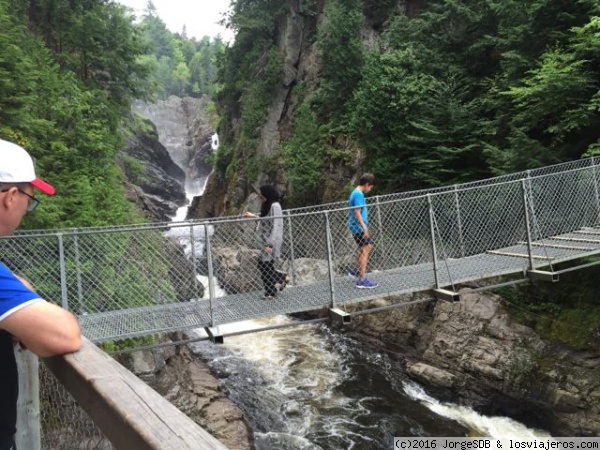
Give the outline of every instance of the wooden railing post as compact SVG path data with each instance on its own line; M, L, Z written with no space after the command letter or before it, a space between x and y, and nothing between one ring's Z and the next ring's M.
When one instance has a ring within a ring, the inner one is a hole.
M34 354L17 346L15 349L15 353L19 370L19 394L17 410L18 411L17 422L17 433L15 437L17 449L37 450L41 449L39 388L40 390L39 375L39 362L38 357Z

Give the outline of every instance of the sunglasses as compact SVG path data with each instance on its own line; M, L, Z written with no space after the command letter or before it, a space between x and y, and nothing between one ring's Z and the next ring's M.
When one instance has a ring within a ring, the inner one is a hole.
M29 194L20 189L17 188L18 192L28 197L28 205L26 211L29 213L33 212L36 209L40 202L40 200ZM5 189L1 191L0 192L6 192L10 189Z

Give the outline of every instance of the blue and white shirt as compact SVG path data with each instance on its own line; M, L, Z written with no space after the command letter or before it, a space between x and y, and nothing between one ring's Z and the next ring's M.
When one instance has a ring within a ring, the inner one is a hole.
M16 416L18 392L18 378L17 369L13 347L13 336L5 330L0 330L0 442L8 442L16 432ZM31 304L43 301L38 294L26 287L4 264L0 263L0 322L15 312Z
M0 263L0 321L24 307L36 302L43 301L37 293L27 288L4 264Z

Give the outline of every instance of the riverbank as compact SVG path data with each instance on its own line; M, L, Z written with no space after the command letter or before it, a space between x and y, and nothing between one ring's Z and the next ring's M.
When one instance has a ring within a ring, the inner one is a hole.
M352 322L338 331L361 345L368 343L370 347L386 353L392 361L397 362L400 370L426 388L430 395L440 401L467 406L484 415L510 417L532 428L545 430L556 436L595 436L600 434L600 358L597 353L576 351L542 340L532 329L514 322L498 296L488 293L473 292L466 289L461 292L461 302L430 302L374 313L353 316ZM222 373L216 373L185 345L155 351L138 352L127 357L127 366L231 449L253 449L255 436L241 410L230 398ZM349 306L348 311L358 311L371 307L388 305L408 298L390 298ZM292 332L285 344L292 353L297 353L299 342L294 340ZM238 395L255 395L240 385ZM305 335L300 326L290 329ZM276 414L275 410L261 413Z
M185 344L157 349L140 351L124 355L118 359L134 373L188 416L220 441L231 450L248 450L254 448L253 434L246 422L240 409L227 395L227 391L219 379L212 374L208 366L193 355L189 347ZM180 333L173 341L181 340L184 336Z

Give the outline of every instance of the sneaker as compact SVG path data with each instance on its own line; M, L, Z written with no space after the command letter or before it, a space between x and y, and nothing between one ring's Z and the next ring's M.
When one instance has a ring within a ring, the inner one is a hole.
M360 274L360 270L355 268L348 271L348 276L351 277L355 278L359 278Z
M356 288L363 289L372 289L378 287L377 283L371 281L365 277L361 280L359 280L356 284Z

